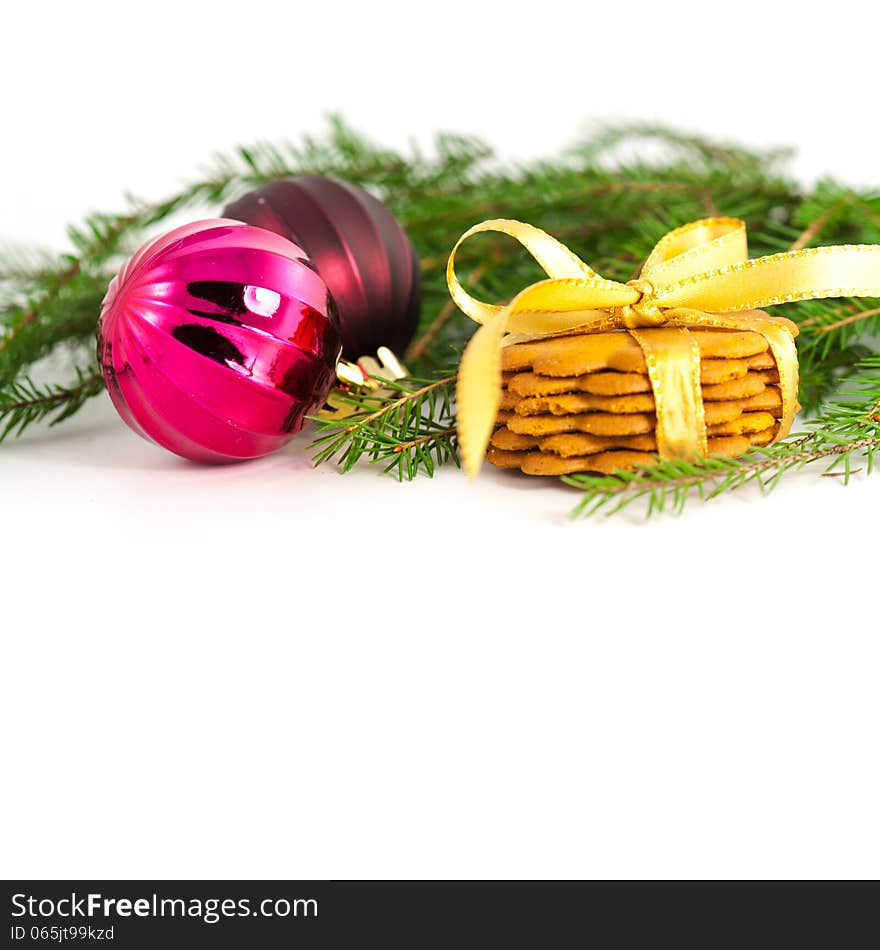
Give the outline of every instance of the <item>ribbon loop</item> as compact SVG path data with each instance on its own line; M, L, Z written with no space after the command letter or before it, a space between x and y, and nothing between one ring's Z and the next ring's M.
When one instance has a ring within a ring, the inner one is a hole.
M756 308L797 300L847 296L880 296L880 245L826 247L796 251L748 260L746 225L733 218L707 218L674 229L657 243L636 279L621 283L601 277L564 245L536 227L509 219L493 219L472 227L456 242L447 264L447 278L451 297L463 312L483 326L468 345L460 366L457 396L459 441L465 468L472 478L479 469L494 425L500 399L501 367L499 349L524 335L534 339L566 333L593 333L618 329L630 331L645 353L655 400L659 452L663 457L691 458L706 452L705 429L699 385L699 351L686 329L710 327L758 332L765 338L778 368L782 403L781 417L774 441L788 434L797 406L796 325L785 318L771 317ZM521 242L550 278L525 288L506 307L482 302L467 293L456 276L454 263L457 250L471 235L486 231L502 232Z
M462 244L475 234L486 232L502 233L514 238L524 247L551 278L588 281L597 277L594 271L560 242L542 230L526 223L507 219L490 219L472 227L461 236L454 246L447 263L447 283L452 298L462 311L478 323L484 323L505 308L480 301L464 290L455 272L455 257Z

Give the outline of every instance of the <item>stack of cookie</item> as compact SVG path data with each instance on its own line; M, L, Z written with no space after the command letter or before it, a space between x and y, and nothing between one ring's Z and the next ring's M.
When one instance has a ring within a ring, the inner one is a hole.
M503 389L500 410L486 459L494 465L536 475L558 475L580 472L608 472L656 463L656 419L654 398L642 350L630 334L621 331L544 339L512 345L502 350ZM701 387L704 404L709 453L736 456L751 447L770 444L777 431L782 404L775 361L764 337L755 331L691 330L701 354Z

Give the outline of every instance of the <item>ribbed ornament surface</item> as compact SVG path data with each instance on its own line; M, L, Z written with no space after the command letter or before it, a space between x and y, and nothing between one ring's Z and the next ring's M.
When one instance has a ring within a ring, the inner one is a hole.
M98 355L110 396L123 419L139 434L190 460L218 463L260 457L281 448L302 426L307 415L319 410L334 380L340 339L333 301L324 282L300 247L276 234L235 221L218 219L187 224L144 245L123 267L107 289L98 326Z

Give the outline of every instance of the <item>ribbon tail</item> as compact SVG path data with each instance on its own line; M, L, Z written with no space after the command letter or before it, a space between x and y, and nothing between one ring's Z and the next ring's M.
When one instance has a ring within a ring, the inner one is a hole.
M767 342L775 361L778 374L782 406L780 421L772 441L777 442L788 435L799 407L797 399L799 382L797 350L793 339L798 333L797 326L785 318L771 317L762 311L710 314L685 308L678 308L668 313L677 321L683 321L683 325L692 327L703 326L719 327L734 330L750 330L761 334Z
M744 311L802 300L837 297L880 296L880 245L843 245L803 249L745 261L681 279L660 288L654 301L664 308L693 308L714 313Z
M783 439L788 435L799 407L797 398L799 382L798 359L793 335L787 328L768 319L754 319L754 326L766 339L776 362L782 403L781 418L773 442Z
M479 471L494 428L500 403L501 383L501 344L506 328L508 313L506 309L489 318L476 332L466 347L459 366L456 394L458 439L464 467L469 478L474 479Z
M643 351L655 400L657 449L662 458L693 461L707 453L707 437L700 379L700 352L697 342L687 330L682 328L662 328L641 332L637 330L629 331Z

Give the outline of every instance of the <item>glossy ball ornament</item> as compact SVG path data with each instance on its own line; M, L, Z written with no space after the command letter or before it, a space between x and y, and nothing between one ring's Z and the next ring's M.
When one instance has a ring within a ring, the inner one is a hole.
M141 435L188 459L217 463L260 457L280 448L302 427L306 416L320 408L334 380L340 340L332 298L302 249L274 233L228 220L206 220L182 226L142 246L109 284L98 325L98 355L110 396L123 419Z
M382 203L360 187L317 176L303 176L273 181L224 208L224 215L278 233L304 248L328 286L339 310L344 356L351 361L374 353L382 345L402 355L416 332L421 304L421 272L419 259L404 229Z

